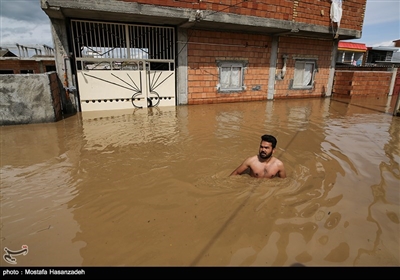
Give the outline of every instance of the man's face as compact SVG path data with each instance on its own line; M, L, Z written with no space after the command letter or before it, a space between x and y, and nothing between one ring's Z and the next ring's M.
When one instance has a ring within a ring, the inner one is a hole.
M259 154L260 158L264 159L268 159L272 156L273 152L272 144L268 142L262 141L261 141L259 150Z

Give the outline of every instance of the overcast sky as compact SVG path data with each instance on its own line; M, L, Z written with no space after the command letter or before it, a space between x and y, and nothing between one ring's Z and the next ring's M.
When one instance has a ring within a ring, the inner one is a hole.
M39 0L0 0L0 46L5 47L15 46L16 43L27 46L38 45L47 45L53 47L53 45L50 28L50 22L47 16L41 8ZM391 46L393 40L400 39L400 0L367 0L367 6L364 21L364 25L361 39L349 41L364 43L368 46Z

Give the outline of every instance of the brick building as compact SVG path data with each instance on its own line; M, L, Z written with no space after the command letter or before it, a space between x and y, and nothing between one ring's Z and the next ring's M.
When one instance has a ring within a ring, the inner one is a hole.
M0 58L0 74L36 74L54 71L56 71L55 62L54 58L45 57L41 57L23 58L15 57L17 58Z
M54 54L51 50L42 54L41 49L37 48L30 47L29 49L35 49L36 51L31 57L28 52L28 47L15 44L19 51L18 55L8 48L0 48L0 74L37 74L49 72L56 71L55 60Z
M87 111L139 107L221 103L287 98L332 96L338 41L361 38L366 0L304 0L300 1L274 0L105 0L41 0L41 7L51 20L56 56L58 76L70 90L77 110Z
M337 59L336 62L338 64L345 64L359 66L363 64L363 59L367 51L367 48L365 44L360 43L348 42L340 41L338 45Z

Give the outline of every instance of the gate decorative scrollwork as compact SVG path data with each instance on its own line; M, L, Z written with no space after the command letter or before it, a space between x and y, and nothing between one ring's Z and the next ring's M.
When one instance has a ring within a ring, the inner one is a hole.
M134 92L131 98L132 105L136 108L143 108L143 106L136 105L134 102L143 97L142 76L142 72L139 72L139 87L135 82L131 76L126 72L129 81L124 80L113 73L110 74L124 84L118 83L86 73L84 75L116 86L130 90ZM154 71L150 82L150 72L149 75L149 91L148 96L144 96L147 102L147 107L157 107L160 103L161 99L159 94L154 90L162 84L174 74L172 73L170 74L161 81L158 81L163 73L162 71L160 72ZM152 101L155 100L155 103Z

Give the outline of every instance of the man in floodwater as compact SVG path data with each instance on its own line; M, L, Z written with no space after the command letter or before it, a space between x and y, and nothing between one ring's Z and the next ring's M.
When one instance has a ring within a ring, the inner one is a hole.
M286 178L286 172L283 163L278 159L272 156L275 150L277 142L276 138L274 136L265 134L261 136L261 140L259 150L259 154L248 158L238 167L229 175L240 175L246 173L250 174L250 176L258 178L273 178L275 177Z

